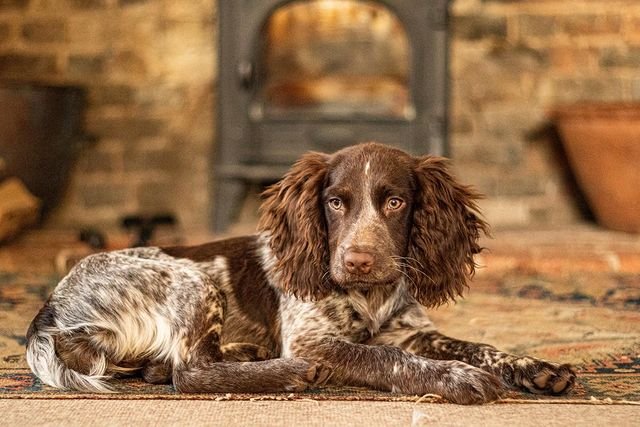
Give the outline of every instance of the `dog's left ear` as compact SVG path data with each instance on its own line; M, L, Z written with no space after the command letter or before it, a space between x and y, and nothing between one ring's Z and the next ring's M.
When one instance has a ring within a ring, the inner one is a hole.
M327 295L331 289L329 274L329 255L326 226L321 198L328 167L329 155L313 152L304 155L279 182L268 188L263 194L263 202L260 210L259 231L268 237L270 248L275 258L271 267L271 280L285 292L290 293L299 298L316 300Z
M446 159L429 156L417 158L415 169L417 187L413 215L413 223L410 236L407 261L410 265L406 272L410 278L409 283L416 299L422 304L429 307L437 306L461 296L475 270L474 255L481 251L478 241L481 234L488 234L488 225L478 217L476 201L480 196L470 188L459 184L448 172Z

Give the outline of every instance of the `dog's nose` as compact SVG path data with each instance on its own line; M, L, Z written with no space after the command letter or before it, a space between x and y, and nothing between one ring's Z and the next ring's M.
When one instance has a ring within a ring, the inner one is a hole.
M371 252L360 251L349 249L344 254L343 262L345 267L349 273L354 274L366 274L370 273L374 263L375 258Z

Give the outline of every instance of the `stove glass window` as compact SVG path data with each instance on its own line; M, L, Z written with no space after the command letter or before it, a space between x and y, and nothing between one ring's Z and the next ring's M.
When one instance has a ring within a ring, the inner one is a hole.
M328 118L351 120L358 117L369 118L411 120L414 114L410 91L409 73L411 54L407 36L401 23L393 12L379 3L353 0L314 0L292 2L278 9L271 15L262 31L256 90L252 110L258 117L275 119Z

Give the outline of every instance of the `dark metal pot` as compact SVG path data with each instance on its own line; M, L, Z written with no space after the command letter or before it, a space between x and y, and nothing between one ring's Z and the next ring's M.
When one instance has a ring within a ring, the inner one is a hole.
M4 170L0 174L8 176L16 176L24 182L31 192L42 200L44 212L53 207L62 195L74 157L79 148L80 132L85 101L84 90L74 87L60 87L26 84L0 83L0 158L4 164Z

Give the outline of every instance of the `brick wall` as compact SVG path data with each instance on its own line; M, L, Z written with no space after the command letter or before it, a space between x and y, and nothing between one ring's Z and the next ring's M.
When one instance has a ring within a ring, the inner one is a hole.
M0 0L0 78L86 86L89 100L85 129L95 139L82 149L65 200L49 221L56 225L113 224L122 212L172 210L191 228L205 227L210 213L209 169L215 129L216 27L215 0ZM482 204L489 220L498 226L564 223L578 219L574 192L566 183L566 169L555 149L556 141L539 131L546 125L545 112L556 103L586 99L607 100L640 100L640 1L631 0L455 0L452 6L451 103L452 152L458 175L488 195Z
M177 212L182 222L196 228L207 226L209 206L209 169L214 128L213 91L216 70L215 57L215 0L0 0L0 79L78 85L87 88L88 100L85 131L91 137L80 153L66 198L50 219L55 225L104 224L112 225L125 212L173 210Z

